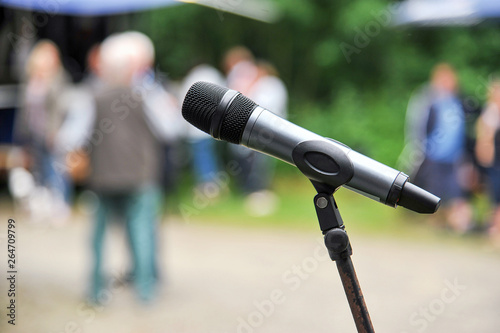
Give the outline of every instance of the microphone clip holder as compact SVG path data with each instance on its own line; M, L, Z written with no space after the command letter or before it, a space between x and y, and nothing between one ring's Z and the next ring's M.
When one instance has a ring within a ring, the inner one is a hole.
M326 146L319 141L303 141L295 147L292 153L294 162L301 172L309 178L317 192L314 198L314 204L320 227L324 237L325 245L332 261L336 262L337 267L358 333L375 333L370 318L351 258L352 248L336 202L333 195L339 187L347 183L352 177L354 172L352 163L346 153L341 149L334 146Z

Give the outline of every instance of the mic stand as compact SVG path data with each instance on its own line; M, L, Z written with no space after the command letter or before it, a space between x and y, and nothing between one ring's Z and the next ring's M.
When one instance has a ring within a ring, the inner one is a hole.
M372 333L374 331L355 270L351 260L352 250L339 210L333 195L336 189L328 186L322 183L311 181L318 193L314 198L315 207L321 230L324 236L324 240L330 256L331 260L336 262L336 263L356 327L359 333Z

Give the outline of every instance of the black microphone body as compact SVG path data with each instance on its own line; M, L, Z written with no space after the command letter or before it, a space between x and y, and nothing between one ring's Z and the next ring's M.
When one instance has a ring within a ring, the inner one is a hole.
M312 180L336 187L341 185L382 203L395 207L399 205L420 213L434 213L439 206L440 199L432 194L410 183L407 176L401 172L387 166L355 151L342 143L321 136L292 123L259 106L239 92L204 82L197 82L190 88L184 100L182 111L184 118L193 125L219 139L233 143L240 144L295 165Z

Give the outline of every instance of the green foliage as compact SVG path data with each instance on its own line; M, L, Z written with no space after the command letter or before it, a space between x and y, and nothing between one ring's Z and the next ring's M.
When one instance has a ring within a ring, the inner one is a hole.
M335 138L384 162L394 165L402 147L406 104L413 90L427 80L430 70L437 62L449 61L458 71L463 93L475 107L484 103L489 75L498 71L500 47L500 29L496 26L485 25L457 28L397 28L390 26L395 20L389 6L394 3L386 0L274 0L282 13L281 19L273 24L259 22L195 5L185 5L147 12L140 16L140 26L155 42L159 67L175 80L181 78L197 62L207 62L219 67L224 52L233 45L245 44L260 58L268 59L276 65L290 92L290 119L321 134Z

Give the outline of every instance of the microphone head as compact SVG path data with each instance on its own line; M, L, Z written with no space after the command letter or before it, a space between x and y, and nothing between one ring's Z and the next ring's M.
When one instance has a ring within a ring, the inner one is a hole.
M211 83L199 81L193 84L187 92L182 105L182 114L185 120L199 129L207 133L210 133L210 127L213 116L224 95L229 89Z
M182 116L190 123L201 130L212 135L217 139L224 140L232 143L239 144L246 125L250 116L257 104L248 98L241 94L232 90L210 83L201 81L192 85L188 91L184 100L182 108Z

